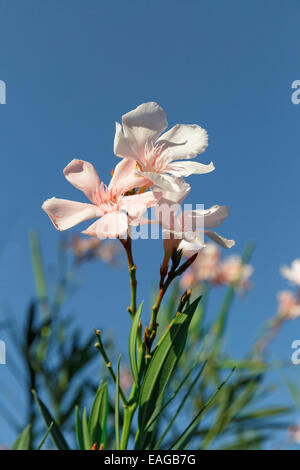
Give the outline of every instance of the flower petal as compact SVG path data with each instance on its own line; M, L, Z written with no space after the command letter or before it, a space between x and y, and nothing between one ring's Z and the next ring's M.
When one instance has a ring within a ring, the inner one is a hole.
M219 245L224 248L230 248L235 245L235 241L233 240L229 240L223 237L222 237L216 233L211 231L205 231L204 233L215 242Z
M208 145L208 136L206 130L197 125L189 125L177 124L172 128L161 136L156 142L164 145L162 155L167 156L170 161L181 159L188 159L193 158L199 154L203 153L206 149Z
M117 190L119 194L124 194L134 188L139 187L146 185L147 181L145 178L136 174L136 161L130 158L123 158L116 166L112 178L108 187L110 189Z
M121 158L129 158L135 160L139 160L138 154L136 152L135 148L131 147L130 139L124 135L122 127L120 123L116 122L116 128L114 140L114 154Z
M122 116L123 131L120 124L116 122L116 130L114 142L114 153L121 158L131 158L140 161L140 163L144 163L144 152L146 144L150 144L167 128L167 122L164 110L156 103L152 102L142 104L135 109Z
M113 213L108 213L95 222L85 230L81 233L91 236L95 236L101 239L104 238L115 238L120 237L126 233L128 228L128 219L127 215L121 212L111 212Z
M63 172L67 180L74 186L85 194L90 201L96 202L94 197L100 185L100 181L97 173L94 167L91 163L77 159L73 159L65 168Z
M194 230L198 227L203 229L204 228L215 228L221 224L227 217L229 213L228 207L224 205L222 206L216 205L206 210L198 209L190 211L187 210L182 212L182 223L184 226L185 230Z
M183 178L179 178L174 176L152 172L143 172L139 174L144 176L153 183L155 192L159 188L162 192L162 197L167 201L180 202L184 199L191 189L189 184L185 182Z
M58 230L65 230L70 228L82 222L102 215L100 208L97 207L91 204L82 203L68 200L60 199L54 197L47 200L43 203L42 208L47 214L50 218L54 225Z
M122 199L120 204L120 208L128 213L129 217L133 219L138 219L146 212L147 208L151 207L157 204L159 199L152 191L147 191L147 192L130 196L126 196Z
M187 161L180 162L173 162L169 164L166 171L171 174L175 176L189 177L192 174L204 174L212 172L215 168L212 161L208 165L197 162Z

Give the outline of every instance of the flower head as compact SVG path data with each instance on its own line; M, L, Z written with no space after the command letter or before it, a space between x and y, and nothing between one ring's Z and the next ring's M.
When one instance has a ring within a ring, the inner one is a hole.
M285 266L284 265L281 269L281 273L284 277L300 287L300 259L296 259L292 262L291 267Z
M47 200L43 203L42 208L48 215L56 228L59 230L66 230L84 221L96 218L98 219L85 230L82 233L100 238L116 238L124 235L127 231L130 225L137 225L146 209L156 204L157 199L151 191L140 194L129 196L125 196L129 189L128 182L128 166L127 161L123 161L118 164L109 185L105 186L100 180L96 171L92 164L81 160L73 159L64 170L64 174L67 180L74 186L82 191L91 202L91 204L53 198Z
M117 156L129 161L132 173L130 182L134 186L155 186L169 193L169 199L176 202L182 198L182 193L187 193L190 188L188 184L182 179L192 174L201 174L208 173L214 170L213 162L207 165L197 162L190 162L189 160L204 152L208 144L207 132L198 125L188 125L178 124L161 135L168 125L165 112L157 103L149 102L140 105L135 109L122 116L122 125L116 122L116 130L114 142L114 151Z
M300 316L300 301L298 297L294 295L291 291L286 290L279 292L278 297L278 312L277 316L282 319L294 319Z
M240 256L237 255L233 255L224 260L219 266L216 275L214 279L214 284L226 285L235 284L237 289L242 292L249 288L250 284L249 279L253 272L253 267L248 264L243 264Z

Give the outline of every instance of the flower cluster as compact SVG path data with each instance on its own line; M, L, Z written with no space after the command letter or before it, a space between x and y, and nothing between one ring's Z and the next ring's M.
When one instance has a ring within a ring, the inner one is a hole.
M163 231L166 263L176 248L181 248L181 243L192 242L199 250L205 246L204 234L225 248L233 247L234 241L225 239L211 230L221 224L228 214L227 206L214 206L207 210L201 209L180 212L178 208L191 189L184 178L192 174L205 174L214 170L214 163L204 164L190 160L205 151L208 144L207 132L198 125L176 125L164 133L167 126L166 113L157 103L150 102L142 104L122 117L122 125L117 122L114 143L114 152L121 160L116 166L108 186L101 182L93 165L85 161L74 159L64 168L64 175L69 182L84 193L91 203L84 203L61 199L52 198L45 201L42 207L58 230L65 230L87 220L97 219L81 233L98 238L124 238L130 231L130 227L151 222L144 215L148 208L154 207L158 215L158 221Z
M204 249L199 253L197 258L190 268L185 273L181 280L182 287L186 288L190 288L198 284L206 282L215 286L234 285L239 292L243 292L251 287L250 278L253 272L253 267L248 264L243 264L240 255L234 255L222 260L219 248L214 244L208 243ZM186 251L185 247L190 247L186 243L183 247L183 253L189 256L190 254L190 250Z
M119 245L117 245L115 241L109 240L100 240L94 237L85 238L80 236L76 234L69 240L63 243L63 248L71 251L77 261L80 262L92 260L97 259L103 262L108 263L115 266L118 265L118 258L120 251Z
M291 267L285 266L281 268L281 275L291 282L296 286L296 293L290 290L286 290L279 292L278 297L278 318L283 319L294 319L300 316L300 259L297 259L292 262Z

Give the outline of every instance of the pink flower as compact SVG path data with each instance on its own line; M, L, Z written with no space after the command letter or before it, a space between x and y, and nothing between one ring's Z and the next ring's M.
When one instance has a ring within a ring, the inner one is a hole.
M93 165L88 162L74 159L67 166L64 170L64 174L67 180L74 186L82 191L91 202L91 204L53 198L47 200L43 203L42 208L48 215L56 228L59 230L66 230L84 221L96 218L98 219L85 230L82 233L100 238L114 238L122 236L126 233L130 225L137 225L140 219L147 208L156 204L157 199L151 191L136 195L124 196L128 190L128 178L130 169L126 160L119 163L116 168L110 183L108 187L101 182Z
M249 279L253 272L252 266L248 265L242 263L240 256L236 255L228 257L224 262L222 262L218 268L216 275L214 279L214 283L218 284L225 285L235 284L237 289L243 291L250 287Z
M207 165L197 162L188 161L206 150L208 143L207 132L198 125L189 125L177 124L165 133L160 135L167 127L166 113L157 103L149 102L140 105L135 109L122 116L122 125L116 122L116 130L114 142L114 151L116 155L129 161L131 166L131 183L134 187L155 186L169 193L168 199L176 202L182 198L182 192L186 193L191 187L181 178L194 174L201 174L208 173L214 170L213 162Z
M224 248L230 248L236 243L232 240L227 240L211 230L206 230L217 227L225 220L229 213L227 206L220 206L216 205L206 210L199 209L195 210L185 210L177 214L173 206L169 206L171 211L168 211L168 205L159 204L156 209L159 214L159 219L163 229L165 251L172 251L176 248L182 249L186 252L189 251L193 252L198 251L204 247L204 234Z
M288 319L294 319L300 316L300 299L299 299L290 291L286 290L278 293L278 304L279 302L278 311L278 317Z
M212 243L208 243L198 254L196 259L188 271L186 271L181 281L181 286L184 288L188 288L192 287L198 283L205 281L212 281L216 275L220 259L220 250L217 245ZM191 253L189 249L187 253L184 249L183 254L190 257Z

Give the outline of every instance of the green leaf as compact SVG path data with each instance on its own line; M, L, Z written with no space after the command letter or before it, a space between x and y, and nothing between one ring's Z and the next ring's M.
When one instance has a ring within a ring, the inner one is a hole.
M155 450L159 449L164 439L173 425L173 424L184 406L194 387L198 381L201 376L207 362L206 363L205 361L200 370L191 384L188 388L188 389L181 402L178 408L172 418L169 422L165 430L157 443L155 444L154 449Z
M32 392L35 400L39 408L41 414L46 424L47 428L48 429L51 423L52 422L53 422L52 429L51 427L50 433L53 443L59 451L60 450L69 450L69 446L68 445L57 424L51 415L44 403L38 398L36 393L34 389Z
M193 437L194 433L197 429L202 418L202 414L208 409L213 402L217 395L224 386L228 381L235 370L234 367L225 380L221 383L216 391L213 395L201 408L192 421L182 434L176 440L169 449L176 450L185 449L189 442Z
M92 447L92 443L90 439L88 428L88 423L87 419L86 408L83 409L82 420L82 430L83 438L84 450L91 450Z
M41 449L47 438L53 426L53 420L50 424L50 425L47 430L43 438L38 446L36 450L41 450Z
M141 388L139 399L138 430L138 435L136 443L136 449L144 449L147 441L151 440L151 430L145 431L147 425L160 408L166 387L179 359L181 356L185 346L189 326L196 309L200 300L199 296L183 313L178 313L159 342L152 357L144 378Z
M75 408L75 429L77 441L79 449L80 450L84 450L83 434L82 429L81 421L79 413L79 408L77 405Z
M225 330L226 325L229 311L235 296L236 283L229 286L227 291L218 317L214 326L216 329L216 335L219 339L221 337ZM254 245L252 243L248 243L245 248L241 257L241 261L243 265L249 262L252 255L254 249Z
M38 236L35 231L30 231L29 236L31 249L31 253L33 269L35 280L37 294L40 301L45 301L47 297L46 283L45 281L44 272L41 253Z
M137 336L139 332L139 323L143 305L143 301L138 309L133 318L132 324L129 337L129 353L130 363L134 381L136 381L135 382L137 386L139 381L138 374L137 357L136 350L137 340Z
M31 436L32 425L30 424L26 426L26 427L18 437L14 443L12 447L12 450L30 450Z
M106 439L106 425L108 413L108 387L107 383L103 383L98 389L94 401L88 423L88 429L90 440L92 444L97 443L98 448L102 443L104 446Z
M115 446L116 450L120 450L120 432L119 425L120 421L119 412L119 394L120 390L119 383L119 370L120 366L121 354L118 359L117 367L116 380L115 404Z

